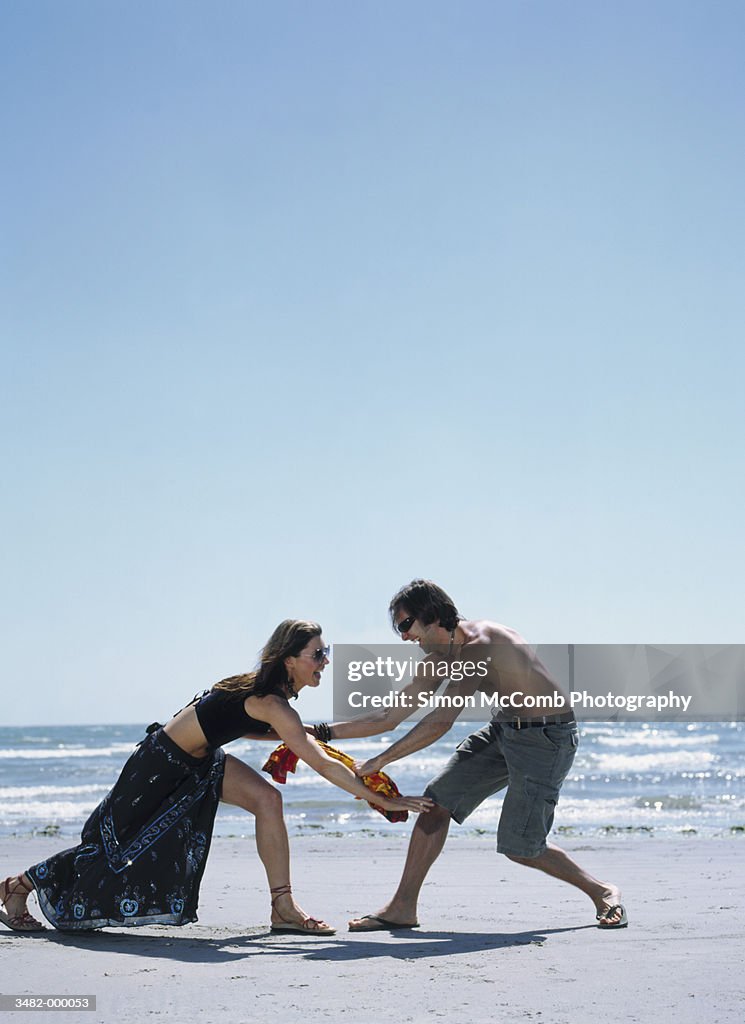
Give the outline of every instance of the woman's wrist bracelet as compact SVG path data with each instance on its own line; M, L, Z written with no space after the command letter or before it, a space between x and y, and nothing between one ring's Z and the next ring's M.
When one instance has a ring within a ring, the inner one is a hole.
M332 731L331 726L327 723L319 723L314 726L314 734L317 739L322 742L328 743L332 736Z

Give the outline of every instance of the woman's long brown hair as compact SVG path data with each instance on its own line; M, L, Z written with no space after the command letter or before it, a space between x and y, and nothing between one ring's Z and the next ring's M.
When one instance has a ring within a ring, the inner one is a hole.
M261 651L259 666L255 671L226 678L213 685L212 689L236 696L265 696L272 693L285 696L292 690L284 662L285 658L298 655L312 638L321 635L322 629L318 623L307 620L298 620L286 619L278 625Z

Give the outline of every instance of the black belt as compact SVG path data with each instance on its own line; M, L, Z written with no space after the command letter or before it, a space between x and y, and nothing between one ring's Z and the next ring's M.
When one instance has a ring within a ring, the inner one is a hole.
M560 724L567 724L575 721L575 716L573 710L559 715L524 718L516 717L509 719L497 719L498 723L504 725L509 725L517 729L521 729L533 727L542 727L547 725Z

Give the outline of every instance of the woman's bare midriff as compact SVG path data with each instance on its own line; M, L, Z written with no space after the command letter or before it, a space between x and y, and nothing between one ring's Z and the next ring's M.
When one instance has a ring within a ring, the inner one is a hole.
M206 756L210 749L197 718L196 711L192 705L181 711L165 725L164 730L171 740L189 755L198 758Z

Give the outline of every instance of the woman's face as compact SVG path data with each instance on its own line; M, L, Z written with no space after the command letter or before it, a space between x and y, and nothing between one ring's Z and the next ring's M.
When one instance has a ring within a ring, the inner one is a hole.
M329 661L328 656L329 650L324 644L322 636L318 635L310 639L299 655L286 658L285 665L294 688L297 693L304 686L317 687L321 681L321 675Z

